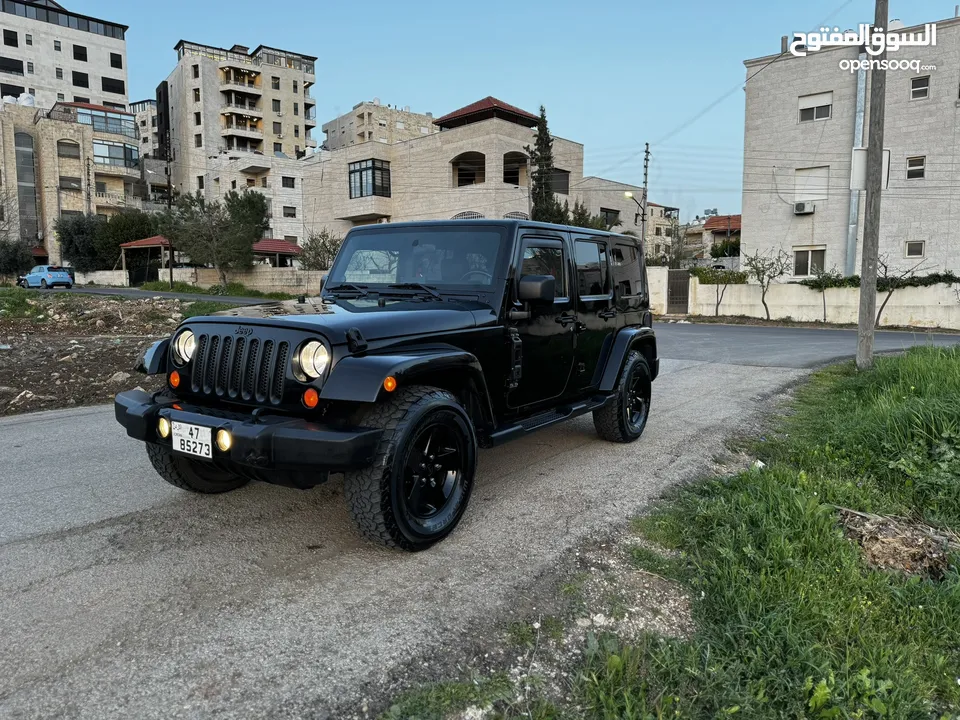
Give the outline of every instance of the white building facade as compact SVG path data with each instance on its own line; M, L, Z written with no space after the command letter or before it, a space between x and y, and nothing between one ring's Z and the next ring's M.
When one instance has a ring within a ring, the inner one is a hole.
M837 270L846 275L860 274L865 202L864 192L850 192L853 147L866 147L868 140L870 70L850 71L851 63L870 58L855 47L836 47L808 53L806 57L773 55L746 61L746 118L745 122L741 253L786 251L793 259L792 278L810 277L819 268ZM910 70L887 70L884 147L890 154L888 184L883 191L880 231L880 257L896 273L914 268L920 273L960 269L960 243L954 230L960 220L960 204L955 202L960 181L960 136L956 131L960 118L960 67L955 60L960 52L960 18L937 22L937 46L905 48L887 54L891 60L916 61ZM924 28L893 28L900 32L922 32Z

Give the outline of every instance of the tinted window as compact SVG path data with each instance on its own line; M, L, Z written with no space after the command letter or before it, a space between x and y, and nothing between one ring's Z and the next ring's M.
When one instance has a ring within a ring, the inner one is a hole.
M555 277L555 297L567 297L565 281L563 256L561 247L545 247L529 246L525 248L520 273L521 277L527 275L547 275Z
M87 61L87 47L79 45L73 45L73 51L74 59L80 61Z
M611 270L615 295L618 305L624 308L635 306L636 303L625 298L635 298L643 294L643 273L637 250L634 246L617 244L611 248Z
M579 295L601 295L608 292L607 279L607 264L605 247L598 243L585 241L576 241L575 243L578 289Z

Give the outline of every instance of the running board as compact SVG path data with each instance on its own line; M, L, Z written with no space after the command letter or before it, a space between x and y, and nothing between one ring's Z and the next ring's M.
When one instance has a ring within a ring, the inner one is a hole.
M489 437L491 446L497 446L522 436L593 411L615 400L616 395L602 397L594 397L568 405L561 406L523 419L513 425L502 428L493 433Z

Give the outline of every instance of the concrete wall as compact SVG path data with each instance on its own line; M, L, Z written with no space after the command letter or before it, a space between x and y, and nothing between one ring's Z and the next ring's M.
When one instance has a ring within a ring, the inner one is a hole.
M308 271L295 268L275 268L271 266L255 266L247 272L232 272L228 274L228 281L241 283L248 288L265 292L278 292L319 294L321 278L326 275L327 271ZM205 289L220 283L216 270L209 268L174 268L174 280L190 283Z
M895 292L884 310L880 325L931 328L960 329L960 286L937 285L923 288L907 287ZM773 284L766 296L772 319L790 319L807 322L824 321L823 298L820 292L797 284ZM759 285L728 285L720 309L720 315L764 318L765 314ZM855 324L858 320L859 288L832 288L825 291L827 323ZM715 315L716 286L699 284L696 278L691 278L689 307L691 315ZM881 292L878 296L878 309L886 295Z
M113 270L109 271L97 271L85 273L76 272L76 285L85 285L90 284L115 286L124 287L128 286L128 272L121 270Z
M667 311L667 300L668 268L663 266L647 267L647 272L649 291L651 312L656 315L664 315Z

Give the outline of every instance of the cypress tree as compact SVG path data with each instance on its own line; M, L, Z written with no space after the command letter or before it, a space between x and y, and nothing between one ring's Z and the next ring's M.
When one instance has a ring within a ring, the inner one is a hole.
M530 162L533 169L531 175L531 219L544 222L563 223L567 222L566 213L556 198L552 188L554 165L552 145L553 139L549 132L544 105L541 105L534 148L526 145L525 149L530 157Z

